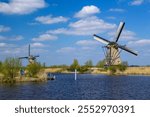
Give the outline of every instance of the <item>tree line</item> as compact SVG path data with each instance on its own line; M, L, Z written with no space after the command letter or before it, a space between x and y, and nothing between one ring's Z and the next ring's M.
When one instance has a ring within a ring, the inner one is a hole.
M88 60L82 65L80 65L77 59L74 59L72 64L70 65L54 65L49 67L54 68L64 68L62 69L67 70L73 72L75 71L75 68L78 72L82 73L86 73L90 72L90 70L92 67L101 68L105 70L106 71L108 71L109 70L111 74L115 74L117 70L121 71L122 72L126 70L128 65L128 63L126 62L122 62L122 64L114 66L105 66L105 59L103 60L98 61L96 65L93 64L92 60Z
M38 73L46 68L46 67L45 63L41 64L41 63L36 62L32 64L29 64L25 67L22 66L21 61L17 58L6 58L4 62L0 62L0 78L2 81L6 81L9 80L14 81L15 78L19 76L20 76L21 72L20 74L21 71L26 71L26 76L29 77L34 77L34 78L38 77ZM63 68L63 70L67 70L73 72L74 72L76 68L76 70L81 73L87 73L92 67L103 68L106 70L108 70L112 73L114 73L118 70L123 72L127 67L129 63L125 62L124 63L117 66L115 66L105 67L105 60L102 60L100 61L95 65L94 66L92 60L90 60L86 61L83 65L80 65L77 59L74 59L72 64L70 65L54 65L49 67L54 68Z

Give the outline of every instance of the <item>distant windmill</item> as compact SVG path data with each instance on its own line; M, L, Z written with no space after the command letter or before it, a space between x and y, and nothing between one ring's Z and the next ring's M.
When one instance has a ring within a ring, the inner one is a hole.
M28 59L29 63L35 63L36 62L36 58L40 56L38 55L34 56L30 54L30 45L29 43L28 50L28 56L24 57L19 57L19 59Z
M117 43L121 34L122 31L125 24L124 22L120 22L120 24L117 31L115 36L114 41L110 41L94 34L93 37L94 35L94 39L102 43L106 44L106 46L104 46L105 50L105 64L108 66L114 65L118 65L122 63L121 62L120 56L121 50L124 50L132 54L137 56L138 54L132 50L126 47L127 46L120 45Z

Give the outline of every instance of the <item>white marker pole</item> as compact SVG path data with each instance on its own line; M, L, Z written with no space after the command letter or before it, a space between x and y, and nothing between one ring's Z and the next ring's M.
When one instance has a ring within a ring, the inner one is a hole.
M75 68L75 81L77 78L77 70Z

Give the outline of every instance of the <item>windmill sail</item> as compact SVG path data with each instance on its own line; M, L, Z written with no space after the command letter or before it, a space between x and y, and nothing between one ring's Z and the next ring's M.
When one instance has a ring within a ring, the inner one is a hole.
M29 43L28 50L28 56L30 56L30 45Z
M122 31L125 24L124 22L120 22L119 26L116 33L115 38L114 37L115 42L118 42L118 40L120 36Z
M94 34L93 37L94 35L94 39L100 42L105 44L109 44L111 42L107 40Z
M117 65L121 64L120 54L121 50L124 50L132 54L137 56L138 54L132 50L128 48L125 46L120 45L117 43L119 39L120 36L125 24L124 22L120 22L120 23L115 36L114 41L110 41L94 34L93 37L94 35L94 39L104 44L106 44L106 46L103 46L106 48L106 52L103 53L107 55L104 56L106 56L105 61L106 59L106 65L110 66L111 65Z
M30 50L30 45L29 43L28 50L28 56L26 57L19 57L19 59L28 59L29 63L35 63L36 62L36 58L40 56L38 55L35 56L31 55Z
M138 54L132 50L130 49L125 46L121 46L119 45L118 47L132 54L137 56Z

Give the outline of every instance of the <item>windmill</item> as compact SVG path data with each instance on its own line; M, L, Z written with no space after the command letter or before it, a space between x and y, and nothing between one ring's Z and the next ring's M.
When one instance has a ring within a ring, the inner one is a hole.
M40 56L38 55L34 56L30 54L30 45L29 43L28 50L28 56L24 57L19 57L19 59L28 59L29 63L35 63L36 62L36 58Z
M117 65L121 64L120 54L122 50L126 51L127 52L137 56L138 54L124 45L122 45L118 44L118 41L122 31L125 24L125 22L120 22L120 24L117 30L115 37L113 41L110 41L101 37L96 35L96 34L93 35L95 40L96 40L104 44L106 44L106 46L104 46L105 62L106 66Z

